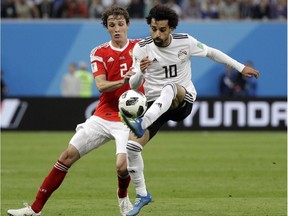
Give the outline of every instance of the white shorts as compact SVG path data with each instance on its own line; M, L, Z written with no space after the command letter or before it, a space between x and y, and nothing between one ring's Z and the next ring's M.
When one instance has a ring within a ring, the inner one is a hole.
M121 122L108 121L94 115L89 118L82 124L78 124L76 128L76 132L70 141L70 144L74 146L79 152L81 157L91 151L101 146L111 140L115 140L116 146L116 154L123 153L127 153L126 147L128 140L129 133L129 129Z

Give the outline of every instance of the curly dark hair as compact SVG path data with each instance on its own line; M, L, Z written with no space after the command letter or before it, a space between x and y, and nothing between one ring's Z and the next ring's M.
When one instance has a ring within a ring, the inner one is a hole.
M159 5L154 6L150 11L147 17L146 18L147 24L150 25L151 23L152 18L153 18L157 21L164 20L168 20L168 23L169 27L176 29L176 28L178 24L179 18L176 12L170 8L166 6L162 5L159 4Z
M107 20L110 15L118 16L120 15L124 16L125 19L127 24L130 22L130 19L128 11L125 8L115 5L114 6L107 8L103 13L101 18L103 26L107 28Z

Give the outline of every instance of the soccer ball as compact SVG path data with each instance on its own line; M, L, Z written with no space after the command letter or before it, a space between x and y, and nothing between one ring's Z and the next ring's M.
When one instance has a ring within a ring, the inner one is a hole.
M147 108L147 100L145 96L142 92L134 90L128 90L122 94L119 98L118 103L118 107L121 114L124 115L129 118L134 118L141 117L145 112Z

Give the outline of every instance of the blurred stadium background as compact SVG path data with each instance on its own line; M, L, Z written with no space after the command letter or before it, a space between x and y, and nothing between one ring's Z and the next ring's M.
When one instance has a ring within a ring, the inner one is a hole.
M213 166L213 176L200 171L191 175L183 175L180 179L179 185L186 183L183 179L191 180L199 190L181 188L182 192L176 191L176 199L170 199L169 195L157 190L167 176L171 176L168 170L158 177L156 171L163 167L152 167L162 161L169 162L163 155L159 161L153 153L154 147L144 152L153 163L147 164L147 175L159 199L170 200L171 208L161 202L159 207L153 207L149 215L161 215L161 209L168 208L162 215L190 215L191 202L195 207L192 215L250 215L260 215L279 216L286 215L287 209L287 181L287 140L286 136L287 126L287 1L277 0L240 0L236 1L222 0L189 1L181 0L170 6L182 12L180 24L175 31L188 33L208 45L219 49L243 63L253 61L254 67L260 71L260 77L257 81L257 92L255 96L226 98L219 95L219 80L226 68L208 59L196 58L192 60L193 78L198 94L192 113L181 123L170 122L164 126L159 136L154 142L165 148L166 136L175 143L183 136L185 145L174 148L172 142L168 148L166 157L179 151L180 165L173 168L187 174L186 165L194 164L190 171L197 170L197 160L206 161L200 165L204 169ZM99 94L94 83L92 98L64 98L61 94L61 83L63 76L67 73L70 63L83 61L89 64L89 54L93 48L110 39L99 18L102 9L114 1L88 1L83 0L51 1L6 0L1 2L1 79L7 87L1 99L1 145L3 158L1 166L2 175L2 199L1 212L3 216L7 208L16 207L27 195L33 199L35 186L39 184L46 173L43 168L49 170L61 150L65 148L77 124L82 122L91 115L98 101ZM143 18L151 5L158 1L124 0L118 2L127 6L131 9L132 18L129 33L129 38L143 38L149 35L149 29ZM241 193L241 199L227 201L221 197L227 180L238 179L234 190ZM87 13L68 15L67 11L70 4L86 6ZM239 172L229 175L235 164L229 165L234 158L238 158L237 163L245 165L239 169L252 178L246 178ZM59 207L52 198L51 208L47 210L48 215L55 215L66 206ZM109 192L115 188L105 185L109 193L103 195L106 203L114 203L114 197ZM20 3L28 7L28 17L16 13ZM222 11L231 4L238 9L235 17ZM28 180L35 172L23 173L28 165L38 173L30 186ZM112 211L106 206L98 215L116 215L117 206ZM52 151L44 165L41 153L42 147L46 151ZM114 159L110 147L103 147L109 151L111 165L108 169L113 171ZM51 12L57 2L64 5L59 13ZM173 204L185 210L183 214L173 212ZM93 156L89 156L79 167L90 164ZM214 176L218 178L223 174L228 178L217 179L218 188L213 182ZM199 146L193 142L208 144L207 148L199 150ZM189 151L196 153L189 155L185 154L186 145L190 142ZM214 151L218 148L217 157L222 161L215 164ZM98 168L92 167L85 175L89 176ZM74 210L62 215L81 215ZM85 182L87 178L78 179L74 174L75 182ZM82 194L81 199L86 200L88 209L90 200ZM96 203L99 191L91 195ZM50 8L50 13L44 13L39 9ZM23 186L25 192L19 200L19 195ZM114 179L114 171L106 177ZM71 197L63 197L62 205ZM228 144L237 140L239 145ZM242 153L234 155L234 149ZM152 184L154 178L158 184L158 186ZM208 190L217 187L218 192ZM95 215L95 209L91 208L91 214ZM190 12L184 10L192 5ZM245 188L240 183L250 185ZM212 199L214 204L207 206ZM190 199L195 195L198 200ZM162 1L170 4L174 1ZM258 14L264 10L267 14ZM256 166L250 171L250 165ZM207 194L201 194L201 188ZM109 185L116 182L108 181ZM181 158L181 152L186 155ZM224 202L227 207L222 208ZM78 202L75 198L74 205ZM20 179L26 179L21 183Z
M6 129L32 129L37 130L56 129L69 130L74 129L75 124L84 121L91 113L99 95L95 84L93 84L93 97L87 98L81 98L81 102L74 98L63 98L61 94L61 84L63 76L68 72L69 64L73 62L77 63L83 61L89 65L89 54L94 47L109 40L109 36L99 20L24 20L2 20L1 25L2 40L1 49L1 56L2 78L7 86L7 93L2 99L2 117L1 128ZM226 129L242 128L247 129L286 129L287 67L287 27L286 22L280 21L204 21L182 20L175 32L187 32L208 45L221 50L243 63L253 61L254 67L260 71L260 77L257 81L256 95L252 97L248 96L229 98L235 102L229 102L224 98L219 97L219 88L220 78L225 70L225 66L214 62L206 58L192 58L193 81L198 92L198 99L194 108L200 105L198 121L195 116L190 116L189 119L193 118L196 126L191 129L201 129L197 125L219 129L222 125ZM143 38L149 35L149 30L146 23L141 20L131 20L131 25L129 33L129 38ZM37 109L37 114L48 121L43 124L35 113ZM50 117L61 115L63 119L60 124L57 118ZM234 118L231 114L239 116Z

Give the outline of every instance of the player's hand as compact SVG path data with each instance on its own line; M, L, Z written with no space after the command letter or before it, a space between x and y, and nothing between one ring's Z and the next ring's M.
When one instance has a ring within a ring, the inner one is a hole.
M148 56L144 58L140 61L140 68L142 73L145 73L147 68L153 63L151 62L153 61L149 60Z
M124 76L123 83L125 84L129 82L130 77L134 75L136 73L131 70L134 68L130 68L129 71L128 70Z
M256 70L250 67L247 66L246 65L241 73L243 76L247 77L251 77L253 76L258 79L259 75L259 71Z

